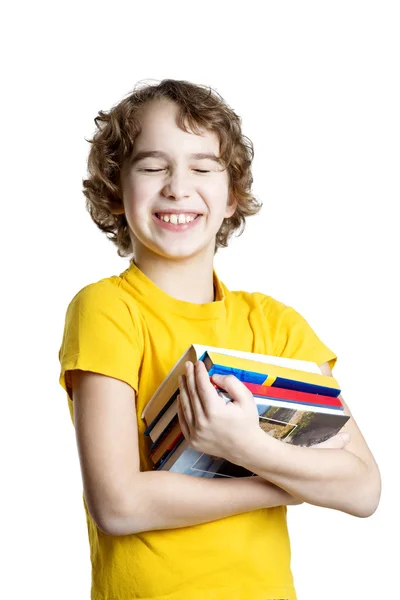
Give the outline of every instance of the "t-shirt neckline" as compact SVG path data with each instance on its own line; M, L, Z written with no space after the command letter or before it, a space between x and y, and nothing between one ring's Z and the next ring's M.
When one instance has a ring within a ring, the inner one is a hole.
M177 299L169 295L160 288L131 260L129 267L120 275L135 289L135 295L139 294L142 301L152 305L162 312L167 311L189 318L202 319L219 318L225 310L225 297L226 299L225 287L219 278L213 266L213 281L215 288L215 300L211 302L199 304Z

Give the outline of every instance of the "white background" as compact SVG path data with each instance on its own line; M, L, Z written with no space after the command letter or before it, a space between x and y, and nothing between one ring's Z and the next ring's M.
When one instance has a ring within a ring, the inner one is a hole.
M373 600L398 597L398 508L399 322L399 113L400 22L397 2L376 1L202 2L147 2L15 3L1 14L2 74L1 114L2 270L2 477L2 587L8 600L37 597L42 600L89 599L90 561L75 439L65 394L58 382L58 355L67 304L83 285L123 271L128 264L85 213L81 182L86 175L86 159L97 111L110 109L142 79L174 78L212 85L242 118L243 132L254 142L253 193L265 203L260 215L249 219L245 232L216 256L216 269L228 288L261 291L295 307L339 358L334 372L349 406L379 464L384 486L378 511L367 520L308 505L289 508L294 574L299 600Z

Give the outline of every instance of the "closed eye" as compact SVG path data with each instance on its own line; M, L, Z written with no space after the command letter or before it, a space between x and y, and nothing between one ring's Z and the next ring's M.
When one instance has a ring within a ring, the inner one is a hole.
M142 169L142 171L147 172L159 172L163 170L164 169ZM208 173L211 171L206 170L194 169L194 171L201 173Z

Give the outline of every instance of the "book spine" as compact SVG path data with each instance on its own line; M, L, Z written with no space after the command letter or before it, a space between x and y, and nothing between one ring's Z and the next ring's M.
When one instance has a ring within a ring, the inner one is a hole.
M184 439L183 433L180 433L175 439L168 447L165 451L161 458L159 460L154 466L154 469L157 470L161 469L162 467L167 461Z
M167 426L163 431L159 437L154 441L150 447L150 451L153 452L158 446L162 444L163 441L168 435L178 421L178 415L176 412L176 414L171 420Z
M179 423L176 423L175 425L168 435L164 442L149 454L150 459L154 464L158 462L160 458L164 455L165 451L174 443L177 437L181 433L181 429Z
M149 436L153 442L155 442L175 415L177 414L177 398L174 401L155 426L150 432Z
M149 425L148 426L145 430L143 434L148 437L151 431L164 414L177 397L179 394L179 388L177 388L175 392L173 394L168 401Z

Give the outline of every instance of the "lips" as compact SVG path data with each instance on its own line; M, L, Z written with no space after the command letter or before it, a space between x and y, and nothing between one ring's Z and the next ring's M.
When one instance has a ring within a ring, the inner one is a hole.
M160 221L170 223L182 225L190 223L195 221L198 219L199 215L195 213L190 213L192 214L186 213L187 214L179 213L180 214L175 213L157 214L153 215Z
M171 217L167 220L163 218L158 217L155 212L152 217L157 226L164 230L176 232L184 232L192 230L192 228L197 227L198 222L200 222L199 215L191 217L185 222L179 222L179 219L176 213L173 213L174 217L171 222Z
M183 214L186 216L193 216L197 217L203 213L192 212L194 211L176 210L164 210L162 211L156 211L152 214L154 214L158 217L163 215L176 214L176 215Z

